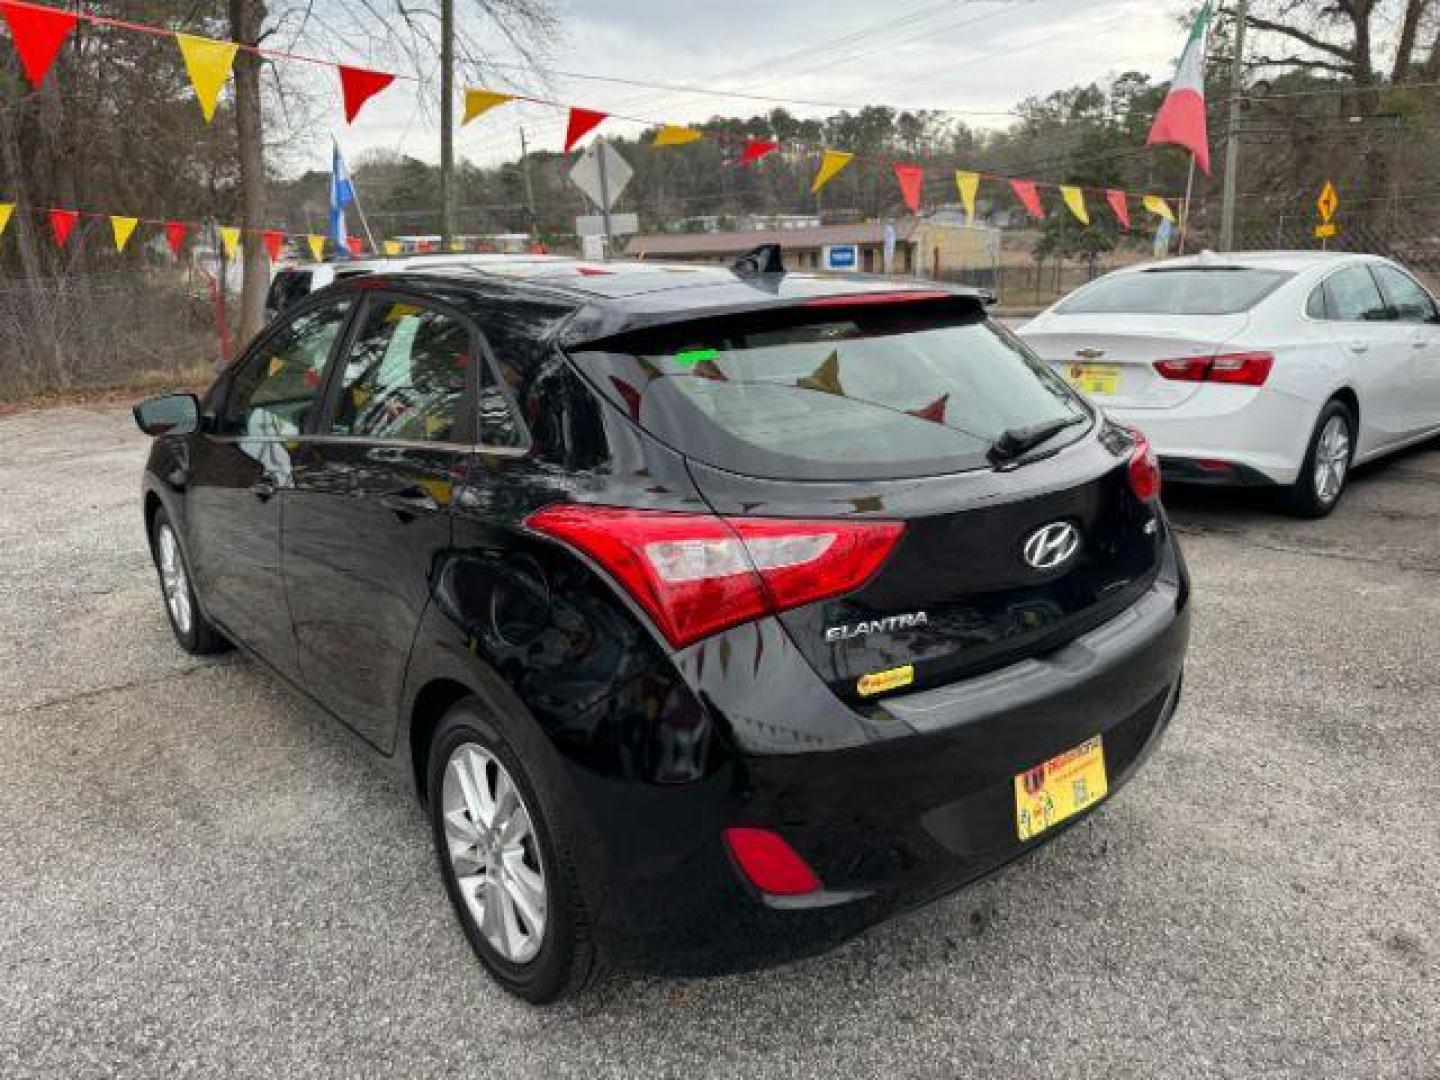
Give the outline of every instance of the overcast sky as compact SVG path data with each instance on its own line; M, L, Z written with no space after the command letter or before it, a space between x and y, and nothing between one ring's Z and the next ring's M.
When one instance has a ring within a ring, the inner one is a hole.
M659 91L551 75L547 87L526 71L505 72L537 96L659 121L695 121L718 114L748 115L780 104L800 116L821 116L835 109L777 99L803 99L856 107L871 104L951 110L975 126L1001 126L1018 100L1134 69L1168 79L1185 34L1177 19L1187 4L1132 0L742 0L560 0L561 36L549 46L547 69L774 96L774 103L703 93ZM398 83L368 105L353 127L345 128L336 103L334 122L348 157L372 147L387 147L433 162L439 156L434 111L421 108L415 83ZM519 151L518 126L526 126L532 148L560 150L564 131L563 111L512 103L459 130L458 155L486 164L515 158ZM328 138L296 164L328 168ZM641 125L612 121L605 130L632 134ZM514 62L517 58L498 46L490 59Z

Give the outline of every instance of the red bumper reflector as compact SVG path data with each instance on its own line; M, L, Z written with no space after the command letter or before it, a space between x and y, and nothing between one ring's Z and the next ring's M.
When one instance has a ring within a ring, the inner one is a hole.
M822 884L814 872L783 838L770 830L746 827L724 829L723 837L737 865L748 880L762 892L777 896L797 896L820 891Z

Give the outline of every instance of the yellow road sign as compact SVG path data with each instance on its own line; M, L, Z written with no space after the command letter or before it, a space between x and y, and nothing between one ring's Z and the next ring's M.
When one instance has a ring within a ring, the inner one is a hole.
M1338 194L1332 182L1327 179L1316 201L1317 208L1323 223L1330 223L1339 205L1339 199Z
M1324 239L1334 237L1337 233L1337 225L1333 222L1327 222L1314 227L1314 237Z

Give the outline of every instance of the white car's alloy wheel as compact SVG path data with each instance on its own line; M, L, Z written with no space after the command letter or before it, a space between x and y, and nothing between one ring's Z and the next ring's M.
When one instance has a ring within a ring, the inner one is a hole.
M1350 461L1351 443L1348 424L1342 415L1336 414L1330 416L1324 425L1317 443L1314 464L1314 488L1317 500L1326 505L1335 502L1343 489Z
M531 814L510 774L496 756L474 742L464 742L452 750L444 769L441 800L447 852L459 889L480 933L501 958L515 965L533 961L543 945L547 916L546 878Z

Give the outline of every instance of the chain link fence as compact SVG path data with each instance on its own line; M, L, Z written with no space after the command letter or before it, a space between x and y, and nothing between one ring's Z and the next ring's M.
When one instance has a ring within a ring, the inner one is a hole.
M36 280L16 278L0 279L0 403L63 391L89 391L115 386L162 385L193 379L197 372L214 369L218 353L217 314L213 299L203 282L182 272L138 270L126 273L60 275Z
M1315 229L1319 221L1313 207L1308 214L1297 208L1289 212L1277 209L1270 220L1247 218L1236 223L1235 250L1290 250L1352 252L1383 255L1397 261L1413 272L1434 292L1440 293L1440 221L1433 221L1426 215L1375 215L1365 216L1338 214L1334 220L1335 236L1316 238Z

